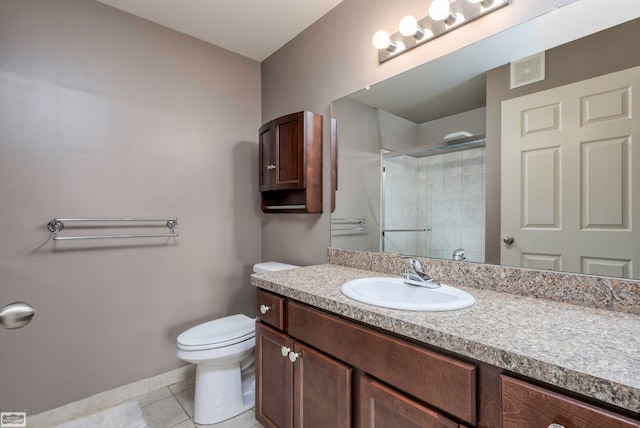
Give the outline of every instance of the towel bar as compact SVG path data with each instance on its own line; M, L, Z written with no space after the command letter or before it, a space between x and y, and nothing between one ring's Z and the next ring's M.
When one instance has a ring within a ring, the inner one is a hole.
M47 227L53 236L52 240L72 240L95 239L124 238L170 237L176 237L180 234L174 231L178 224L178 217L169 217L167 218L55 218L48 222ZM74 236L61 237L57 234L65 228L64 222L68 223L75 222L83 222L81 223L91 222L166 222L166 226L170 231L170 233L162 234L130 234L108 235L96 235Z

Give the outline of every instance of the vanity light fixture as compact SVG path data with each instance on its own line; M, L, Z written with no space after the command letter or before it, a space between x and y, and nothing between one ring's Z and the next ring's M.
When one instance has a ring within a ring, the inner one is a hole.
M512 0L453 0L429 0L428 15L420 20L412 16L406 16L400 21L397 33L391 35L383 30L376 32L373 38L373 43L378 51L378 61L381 63L430 40L476 19L489 14L501 8L510 4Z

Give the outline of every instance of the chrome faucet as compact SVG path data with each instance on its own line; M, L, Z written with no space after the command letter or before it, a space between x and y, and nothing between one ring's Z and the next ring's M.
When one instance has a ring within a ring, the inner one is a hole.
M462 261L466 260L465 251L465 249L463 248L459 248L453 251L452 260L455 261Z
M429 288L438 288L442 285L433 279L432 277L425 272L423 267L421 263L417 259L410 258L411 269L405 269L403 275L405 283L413 285L418 286Z

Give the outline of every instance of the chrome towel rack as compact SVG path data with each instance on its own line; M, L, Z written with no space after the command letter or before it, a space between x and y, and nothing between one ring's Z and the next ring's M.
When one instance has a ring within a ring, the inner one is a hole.
M94 239L130 238L165 237L176 237L180 235L175 230L178 225L178 217L169 217L167 218L54 218L48 222L47 227L53 236L53 240L71 240ZM58 233L64 229L66 223L71 223L74 222L84 223L97 222L142 222L146 223L155 222L165 222L167 228L169 229L170 233L156 234L131 234L109 235L62 236L58 236Z
M371 228L366 225L366 218L332 218L331 221L332 224L331 229L333 231L352 231L356 230L363 231ZM338 225L345 225L345 227L334 227L333 224ZM353 224L353 226L349 226L349 224Z

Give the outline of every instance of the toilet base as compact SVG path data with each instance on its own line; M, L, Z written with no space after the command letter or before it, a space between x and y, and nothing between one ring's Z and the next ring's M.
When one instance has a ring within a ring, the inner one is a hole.
M254 407L255 401L255 374L252 367L243 372L238 364L233 364L226 366L218 366L214 367L198 364L196 368L196 375L194 405L194 422L205 425L217 423L238 415Z

